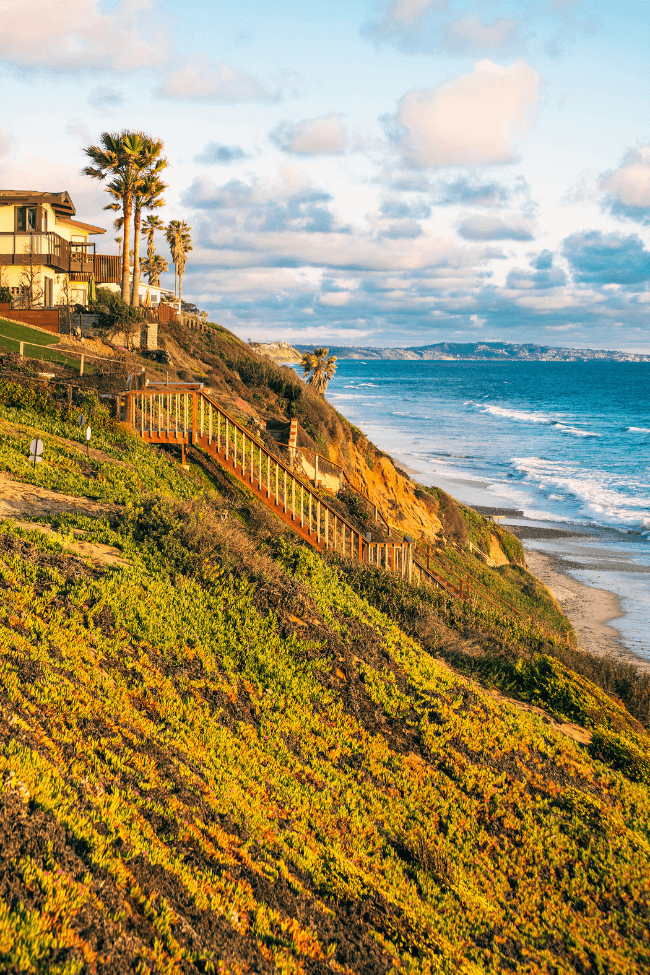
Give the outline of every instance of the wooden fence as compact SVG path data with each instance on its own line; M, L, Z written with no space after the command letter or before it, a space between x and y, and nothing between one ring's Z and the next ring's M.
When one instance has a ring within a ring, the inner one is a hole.
M30 310L18 309L13 309L10 302L0 302L0 317L19 323L27 325L32 325L45 330L54 334L60 334L60 312L58 308L52 309L34 309Z

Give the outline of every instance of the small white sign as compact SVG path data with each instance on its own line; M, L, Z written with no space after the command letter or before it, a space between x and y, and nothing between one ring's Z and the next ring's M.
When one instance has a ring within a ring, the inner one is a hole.
M91 427L89 426L87 426L86 431L86 440L89 441L90 441L91 437Z
M41 463L43 459L42 457L43 449L43 443L40 439L34 438L30 444L30 452L29 459L35 467L37 463Z

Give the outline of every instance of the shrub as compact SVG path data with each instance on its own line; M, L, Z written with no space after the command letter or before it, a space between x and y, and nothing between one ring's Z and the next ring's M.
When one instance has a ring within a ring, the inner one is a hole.
M98 289L95 307L97 314L97 327L100 332L123 331L130 335L145 321L144 309L140 308L135 308L127 303L117 294L107 289Z
M621 732L605 729L599 729L594 732L589 748L591 755L613 768L621 771L633 781L650 784L650 753L647 740L645 741L639 736L629 732Z

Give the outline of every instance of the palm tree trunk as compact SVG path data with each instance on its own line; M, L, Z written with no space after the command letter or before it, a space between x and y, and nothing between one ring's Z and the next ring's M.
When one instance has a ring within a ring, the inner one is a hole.
M132 194L129 190L124 196L123 209L123 237L124 241L122 257L122 273L121 296L123 301L128 304L129 302L129 260L130 226L132 210Z
M140 230L141 216L141 197L137 195L134 210L134 260L133 275L132 298L131 303L133 307L139 307L140 302L139 297L140 270L139 261Z
M183 303L182 302L182 279L183 269L182 271L180 267L179 270L179 302Z

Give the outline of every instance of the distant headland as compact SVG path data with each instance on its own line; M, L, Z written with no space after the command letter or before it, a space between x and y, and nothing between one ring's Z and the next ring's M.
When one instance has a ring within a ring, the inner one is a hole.
M444 342L425 346L402 348L389 348L329 346L329 353L341 359L374 360L416 360L533 361L590 361L594 360L617 361L650 362L650 354L640 354L621 351L564 348L556 348L532 344L515 344L499 342L467 343ZM295 345L296 352L310 351L311 347L303 345ZM263 351L258 345L257 351Z

